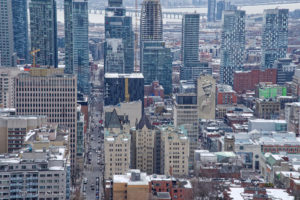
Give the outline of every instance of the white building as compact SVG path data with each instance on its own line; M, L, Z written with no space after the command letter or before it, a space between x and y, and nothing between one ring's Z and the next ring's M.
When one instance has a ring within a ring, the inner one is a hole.
M286 132L287 130L287 122L284 120L275 120L257 119L250 119L248 128L249 132L254 131L252 130L265 131L271 131Z
M18 155L14 154L10 155L1 155L0 162L1 191L0 196L1 199L55 199L60 200L69 199L70 192L69 183L70 174L69 169L70 171L68 154L65 147L52 147L47 150L25 150Z

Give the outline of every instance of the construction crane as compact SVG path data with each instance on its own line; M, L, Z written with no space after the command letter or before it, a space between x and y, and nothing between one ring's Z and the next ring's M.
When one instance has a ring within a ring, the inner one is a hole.
M30 53L33 57L33 67L36 67L36 62L35 57L36 59L36 53L40 51L40 49L37 49L30 52Z
M128 82L128 78L125 78L125 102L129 102L130 101L129 86Z
M138 59L137 60L138 54L137 56L138 48L138 0L135 0L135 47L134 51L135 57L135 64L134 71L136 72L140 71L139 68L137 61Z

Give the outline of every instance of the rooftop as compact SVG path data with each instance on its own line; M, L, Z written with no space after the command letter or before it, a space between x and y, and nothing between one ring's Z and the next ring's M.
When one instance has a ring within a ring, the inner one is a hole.
M143 74L141 73L136 73L126 74L110 73L105 73L105 78L144 78Z
M113 178L113 183L126 183L128 185L148 185L150 180L146 173L139 172L141 171L139 170L130 170L125 174L127 175L114 175Z

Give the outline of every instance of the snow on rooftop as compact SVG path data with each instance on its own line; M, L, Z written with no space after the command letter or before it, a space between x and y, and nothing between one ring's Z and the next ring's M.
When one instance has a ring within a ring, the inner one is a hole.
M239 188L230 188L230 191L228 192L231 199L234 200L244 200L243 196L242 195L244 191L244 188L243 188L237 187Z
M148 177L146 173L141 173L140 170L130 170L130 171L125 174L127 175L114 175L113 178L113 182L116 183L127 183L127 185L148 185L150 181L149 175ZM133 172L137 174L140 174L140 180L131 180L132 174Z
M160 181L165 180L163 181L170 180L177 180L173 177L164 175L158 175L154 174L149 176L151 181Z
M64 167L62 166L52 166L54 167L49 167L49 170L56 171L63 171L64 169Z
M114 140L114 138L110 137L104 139L109 142L113 142Z
M18 158L7 158L9 159L5 158L4 159L0 159L0 163L6 163L15 164L20 163L20 159Z
M282 189L265 189L267 190L267 194L272 198L270 199L285 200L294 200L294 197L290 196L287 192L286 190Z
M35 133L35 131L34 130L30 130L26 135L24 140L25 142L29 140Z
M143 74L141 73L136 73L126 74L110 73L105 73L105 78L144 78Z
M299 172L291 171L280 171L281 174L287 177L300 178L300 173Z
M287 123L286 120L275 120L261 119L250 119L249 122L264 123Z

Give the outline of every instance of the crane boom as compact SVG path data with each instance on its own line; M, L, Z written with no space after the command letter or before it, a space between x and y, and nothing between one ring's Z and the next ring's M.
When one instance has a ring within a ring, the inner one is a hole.
M36 67L36 62L35 57L36 59L36 53L40 51L40 49L37 49L30 52L30 53L33 57L33 67Z

